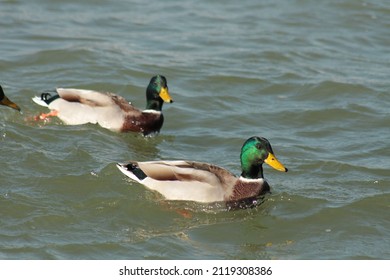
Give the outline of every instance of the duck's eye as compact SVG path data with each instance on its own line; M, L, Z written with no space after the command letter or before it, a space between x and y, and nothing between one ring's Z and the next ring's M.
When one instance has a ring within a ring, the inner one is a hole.
M257 143L256 146L257 149L262 149L262 147L260 143Z

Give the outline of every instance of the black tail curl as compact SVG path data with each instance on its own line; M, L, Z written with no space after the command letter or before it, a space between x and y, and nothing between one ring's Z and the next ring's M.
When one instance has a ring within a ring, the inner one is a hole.
M147 176L139 167L136 162L130 162L126 163L117 163L117 166L125 169L128 171L132 172L139 180L142 180L146 178Z
M57 94L53 96L51 96L53 95L47 92L45 92L41 94L41 99L47 104L49 104L61 96L57 95L59 94Z
M146 178L148 176L137 166L139 165L132 163L130 163L126 165L127 169L133 173L138 179L142 180Z

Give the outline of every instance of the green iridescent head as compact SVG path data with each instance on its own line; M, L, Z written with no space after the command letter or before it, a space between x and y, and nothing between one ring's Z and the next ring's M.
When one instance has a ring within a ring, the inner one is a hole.
M161 111L163 102L172 103L173 101L169 94L167 83L167 81L165 77L161 75L157 75L153 77L152 77L146 91L146 95L147 101L146 109L153 110Z
M16 104L10 100L6 97L2 87L0 85L0 104L6 106L7 106L16 110L21 111L20 107Z
M243 144L240 155L242 172L241 176L250 179L263 178L263 174L262 165L264 162L266 163L275 169L281 171L286 172L289 170L283 166L283 164L278 161L274 154L271 146L269 142L266 138L254 136L250 138Z

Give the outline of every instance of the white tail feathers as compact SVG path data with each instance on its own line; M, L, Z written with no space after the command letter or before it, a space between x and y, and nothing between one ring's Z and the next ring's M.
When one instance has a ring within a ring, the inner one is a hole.
M41 97L37 96L36 96L31 99L37 104L41 106L48 107L48 105L44 100L43 101Z

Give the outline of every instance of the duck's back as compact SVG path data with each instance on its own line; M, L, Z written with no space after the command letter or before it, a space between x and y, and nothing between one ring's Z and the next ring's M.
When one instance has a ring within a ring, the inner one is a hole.
M124 120L124 110L137 112L138 110L123 98L117 95L110 93L105 93L89 90L78 89L58 88L57 91L59 97L50 102L48 106L50 109L58 111L58 117L68 125L77 125L89 123L95 124L97 123L103 127L112 130L121 130Z

